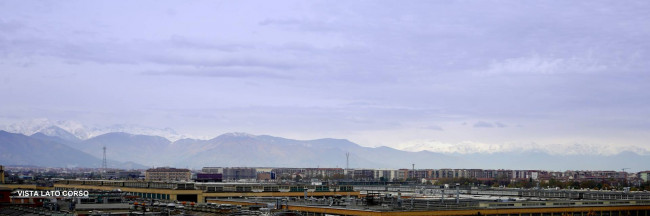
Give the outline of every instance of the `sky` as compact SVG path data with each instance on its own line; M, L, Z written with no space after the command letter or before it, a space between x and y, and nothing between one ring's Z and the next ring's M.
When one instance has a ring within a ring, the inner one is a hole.
M607 155L625 150L648 153L650 145L650 1L446 1L67 1L7 1L0 3L0 125L41 118L76 121L91 125L136 124L150 127L171 128L181 133L199 137L213 137L226 132L244 132L298 139L345 138L364 146L388 146L405 149L436 149L442 152L494 152L516 149L539 148L557 154L588 151Z

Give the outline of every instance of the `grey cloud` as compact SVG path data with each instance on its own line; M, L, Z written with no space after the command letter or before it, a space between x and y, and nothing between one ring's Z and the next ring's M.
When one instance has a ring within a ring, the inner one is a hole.
M276 26L284 29L291 30L313 32L330 32L339 31L343 30L342 25L344 24L338 23L333 23L325 22L321 20L309 20L287 19L267 19L260 22L259 23L260 26Z
M0 38L0 52L6 55L21 56L41 55L42 56L52 56L65 59L70 62L95 62L105 64L138 64L148 62L165 65L180 65L200 67L241 67L264 68L283 70L289 70L305 66L304 64L292 62L283 62L279 60L263 60L255 58L215 58L203 57L201 58L191 57L173 52L158 52L165 47L157 47L151 50L144 50L143 44L108 42L87 43L59 42L48 39L30 38L9 40ZM240 49L239 45L225 45L212 48L216 49ZM200 44L183 43L183 46L199 49ZM208 45L204 49L212 49ZM149 44L155 47L155 42Z
M163 41L172 45L171 46L179 48L183 48L203 50L215 50L225 52L233 52L240 51L244 49L250 48L250 45L238 44L218 44L201 41L197 39L191 39L181 36L176 35L171 37L168 41Z
M432 125L423 127L421 128L429 130L443 131L443 128L439 126L435 125Z
M477 121L473 126L473 127L478 128L504 128L509 126L505 124L500 122L496 122L492 123L493 122Z
M318 44L311 43L289 42L279 45L273 45L269 47L271 52L296 52L302 54L314 55L317 57L328 57L345 58L349 56L363 55L369 52L368 48L361 46L357 45L335 46L331 47L327 46L321 47L315 46Z
M25 25L17 21L13 20L8 20L0 18L0 35L2 35L4 33L14 32L19 30L25 27Z
M292 19L278 20L267 19L260 22L259 21L259 25L264 25L262 26L271 25L297 25L302 23L302 22L296 19Z
M58 57L70 61L81 61L114 64L135 64L140 63L137 55L137 51L130 47L125 45L108 42L94 43L89 43L62 41L57 41L50 39L37 38L31 37L32 38L10 39L4 39L0 38L0 51L15 56L29 57L32 56L47 56Z
M648 35L647 30L634 30L632 26L641 24L640 20L647 19L647 15L635 19L623 27L610 20L603 22L592 22L591 19L616 19L611 16L620 16L619 11L640 11L625 4L613 6L603 2L598 2L593 6L587 6L580 3L556 3L563 6L553 7L544 4L540 11L537 5L514 2L493 2L487 1L476 4L457 3L427 7L419 3L400 5L391 5L392 11L395 15L379 18L378 25L361 26L363 37L381 44L392 44L391 55L404 55L418 66L451 70L467 69L482 69L494 60L518 59L522 57L543 53L540 59L523 59L494 69L519 70L531 70L546 73L584 72L596 70L600 71L604 68L622 68L617 59L628 62L629 55L622 54L617 57L616 51L622 46L630 46L621 44L621 38L633 37L634 44L640 45L634 50L642 52L648 45L648 40L638 39L638 35ZM434 10L446 19L440 20L422 13L426 10ZM596 54L592 58L580 53L590 49ZM622 36L620 32L634 31L640 33L636 36L628 35ZM584 8L608 8L608 10L575 11ZM411 15L412 19L396 20L401 15ZM481 6L493 8L495 10L472 10ZM362 13L378 13L371 10L358 10ZM642 61L631 60L636 64L648 65ZM441 52L435 58L431 58L431 53ZM473 51L468 55L467 48ZM453 14L464 14L459 17Z
M215 128L210 118L182 119L188 113L204 116L226 109L228 117L238 124L237 130L253 132L247 129L301 132L345 131L351 134L366 133L368 142L380 143L412 125L427 126L434 122L462 133L474 127L504 128L500 130L476 129L475 141L483 143L480 133L489 133L497 142L534 137L561 136L551 132L565 130L571 139L582 134L586 140L598 134L611 134L608 138L620 137L614 131L641 131L647 128L650 117L649 67L650 28L645 27L650 19L649 6L645 1L477 1L387 1L307 2L302 10L294 10L292 2L256 2L236 1L217 4L169 4L165 2L142 2L137 6L105 4L99 7L72 2L51 5L51 10L33 14L32 9L41 3L25 0L0 8L0 73L10 74L0 86L6 105L15 109L1 113L19 113L32 107L67 110L88 110L115 109L115 119L147 120L139 116L123 115L138 109L173 106L189 108L149 117L158 121L167 121L167 116L179 116L176 123L192 128L196 121L203 121L203 131ZM246 85L236 93L207 95L211 100L195 97L209 92L221 92ZM497 135L510 130L530 130L530 136L513 138L512 134ZM47 117L62 119L79 116L58 114ZM647 135L637 135L630 142L647 140ZM92 90L80 92L75 85L82 85ZM452 133L445 133L440 139L454 139ZM375 120L367 124L356 123L350 119L359 121ZM403 127L393 126L387 122L401 122ZM169 18L168 8L173 8L174 18ZM69 77L56 76L64 73L77 74ZM53 113L44 111L23 116ZM139 10L145 6L152 6L153 10ZM571 127L557 129L571 121ZM174 88L167 88L169 82L174 82ZM128 108L114 106L129 103ZM136 74L121 71L144 71ZM613 133L598 133L609 129ZM241 109L252 106L260 109Z
M495 126L492 123L481 121L477 122L473 125L476 128L492 128Z
M529 57L507 59L501 62L492 63L487 73L492 74L502 73L506 74L519 73L533 73L546 74L569 73L592 73L606 71L609 67L594 59L587 58L573 57L567 59L563 58L545 58L537 56Z
M209 68L200 68L198 69L194 69L155 71L146 71L141 73L142 75L157 76L177 76L200 77L206 77L237 78L256 77L260 78L279 79L289 79L290 77L283 75L277 74L272 72L256 70L243 70L231 69Z
M376 120L372 119L370 119L358 116L350 116L350 117L345 118L351 122L358 124L377 124Z
M158 55L145 58L150 62L166 65L175 65L203 67L235 67L258 68L264 68L282 70L288 70L300 67L300 63L287 63L276 61L269 61L252 58L189 58L184 56Z

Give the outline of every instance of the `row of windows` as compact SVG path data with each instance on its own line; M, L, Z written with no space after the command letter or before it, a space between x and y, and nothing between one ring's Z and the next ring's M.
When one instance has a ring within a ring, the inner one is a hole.
M151 175L147 175L150 176L191 176L188 174L149 174Z
M129 192L128 194L133 196L137 196L146 199L155 199L170 200L170 195L168 194L149 193L132 192Z

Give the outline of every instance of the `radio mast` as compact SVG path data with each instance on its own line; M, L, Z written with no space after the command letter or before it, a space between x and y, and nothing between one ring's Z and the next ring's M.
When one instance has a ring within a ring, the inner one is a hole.
M106 146L103 146L103 155L102 168L102 172L106 172L107 168L106 150Z

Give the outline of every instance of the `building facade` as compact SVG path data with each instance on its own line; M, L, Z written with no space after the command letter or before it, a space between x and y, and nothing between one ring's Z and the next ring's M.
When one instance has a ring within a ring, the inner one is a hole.
M231 180L250 179L256 179L257 177L257 171L255 168L241 167L229 167L227 168L223 168L223 179Z
M191 173L189 169L180 169L174 168L164 167L162 168L154 168L146 170L145 175L145 180L150 181L163 181L167 182L180 181L190 181L191 177Z
M222 182L222 174L216 173L197 173L195 181L198 182Z
M637 172L638 179L639 177L642 181L643 182L648 182L650 179L650 171L643 171L638 173Z

